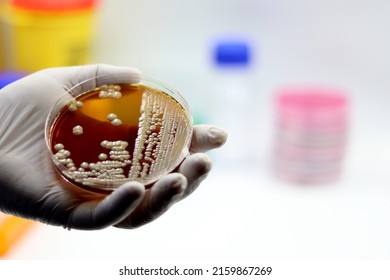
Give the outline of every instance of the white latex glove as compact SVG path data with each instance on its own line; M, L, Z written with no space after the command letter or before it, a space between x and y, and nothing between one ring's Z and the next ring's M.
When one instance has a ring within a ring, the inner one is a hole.
M109 195L91 193L69 185L59 178L46 147L44 137L45 120L52 106L69 89L80 82L98 76L110 73L118 73L118 84L121 80L121 75L127 73L137 79L139 72L135 69L100 64L96 65L55 68L39 71L9 85L0 91L0 211L52 225L62 226L69 229L79 229L88 230L101 229L112 225L121 228L136 228L154 220L162 214L172 205L192 193L205 178L211 169L211 160L203 152L222 146L226 140L226 134L222 129L209 125L195 126L191 148L191 155L185 159L175 172L167 175L158 181L148 191L140 182L127 182ZM91 80L92 86L98 86L110 82L97 78Z

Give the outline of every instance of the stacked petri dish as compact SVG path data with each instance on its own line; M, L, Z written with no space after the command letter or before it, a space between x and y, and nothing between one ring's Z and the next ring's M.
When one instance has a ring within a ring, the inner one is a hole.
M288 87L278 91L276 97L276 136L274 150L274 170L277 177L290 182L301 184L321 184L335 182L341 177L344 156L346 151L348 132L348 101L347 94L340 90L321 87Z

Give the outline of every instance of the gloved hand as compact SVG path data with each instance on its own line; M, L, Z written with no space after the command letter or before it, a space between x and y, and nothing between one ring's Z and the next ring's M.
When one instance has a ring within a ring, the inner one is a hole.
M126 72L136 79L139 73L136 69L99 64L95 65L55 68L47 69L37 72L7 86L0 91L0 211L52 225L58 225L70 229L79 229L86 230L101 229L112 225L121 228L136 228L152 221L161 215L171 206L193 192L206 177L211 168L211 160L204 152L219 147L226 141L226 133L220 128L209 125L195 126L190 150L191 154L182 163L175 172L168 174L158 181L148 190L140 183L132 181L124 184L108 195L95 194L67 184L59 178L46 147L44 137L45 120L51 108L59 97L75 85L87 79L110 73L118 74L118 83ZM92 81L94 87L110 82L98 77Z

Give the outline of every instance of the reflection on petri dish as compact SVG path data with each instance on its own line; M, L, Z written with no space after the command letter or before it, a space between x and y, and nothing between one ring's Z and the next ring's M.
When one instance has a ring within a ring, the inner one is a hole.
M179 93L155 79L142 76L138 83L124 83L106 84L81 92L87 86L81 84L70 90L67 95L61 98L56 104L49 115L46 124L46 141L56 167L67 180L83 188L95 191L111 191L127 181L134 180L149 185L174 169L188 155L190 142L192 134L192 119L188 105Z

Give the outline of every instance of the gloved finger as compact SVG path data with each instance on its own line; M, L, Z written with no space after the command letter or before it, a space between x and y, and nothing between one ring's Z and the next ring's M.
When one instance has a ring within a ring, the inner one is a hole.
M126 218L114 226L121 228L136 228L146 224L156 219L168 210L173 203L175 203L185 190L187 185L187 180L182 174L176 173L172 173L165 176L154 184L151 189L148 190L146 195L139 207Z
M141 202L145 193L145 187L140 183L133 181L123 185L112 193L100 201L92 201L83 203L74 209L69 219L67 227L75 229L90 230L102 229L115 224L131 213Z
M225 143L227 139L227 135L226 131L221 128L217 126L211 125L194 125L192 140L190 148L190 152L193 153L206 152L213 149L221 147Z
M55 78L59 83L63 84L66 91L71 90L72 92L79 93L93 89L104 84L127 83L137 83L140 79L141 72L135 68L119 66L115 66L106 64L92 64L90 65L54 68L43 70L42 72Z
M18 104L22 102L21 107L25 102L30 107L34 107L41 111L45 116L47 112L58 99L70 90L70 97L102 85L106 83L135 83L139 81L140 77L140 71L134 68L115 66L104 64L92 64L89 65L65 67L47 68L31 74L3 88L0 97L7 98L6 102Z
M139 82L141 73L138 69L127 67L115 66L104 64L97 64L91 65L81 66L79 70L80 74L77 77L77 81L74 81L75 87L72 91L77 91L82 92L87 91L105 84L113 84L124 83L128 84L135 83Z
M183 194L182 198L184 198L191 194L200 184L207 176L212 168L212 164L211 160L209 156L203 153L197 153L190 156L184 160L180 166L178 171L186 177L187 181L187 188Z
M91 64L93 65L88 65L68 67L50 68L39 72L36 74L44 75L57 84L57 88L63 88L60 90L54 90L54 86L50 86L58 97L64 96L59 103L56 103L56 108L60 108L68 104L70 99L72 99L80 94L91 90L102 85L107 84L125 83L128 84L140 82L140 71L134 68L108 65L109 64Z
M140 79L141 73L138 69L134 68L127 67L113 66L105 64L99 64L98 69L96 75L96 82L99 87L104 84L113 83L111 84L120 83L137 83Z

